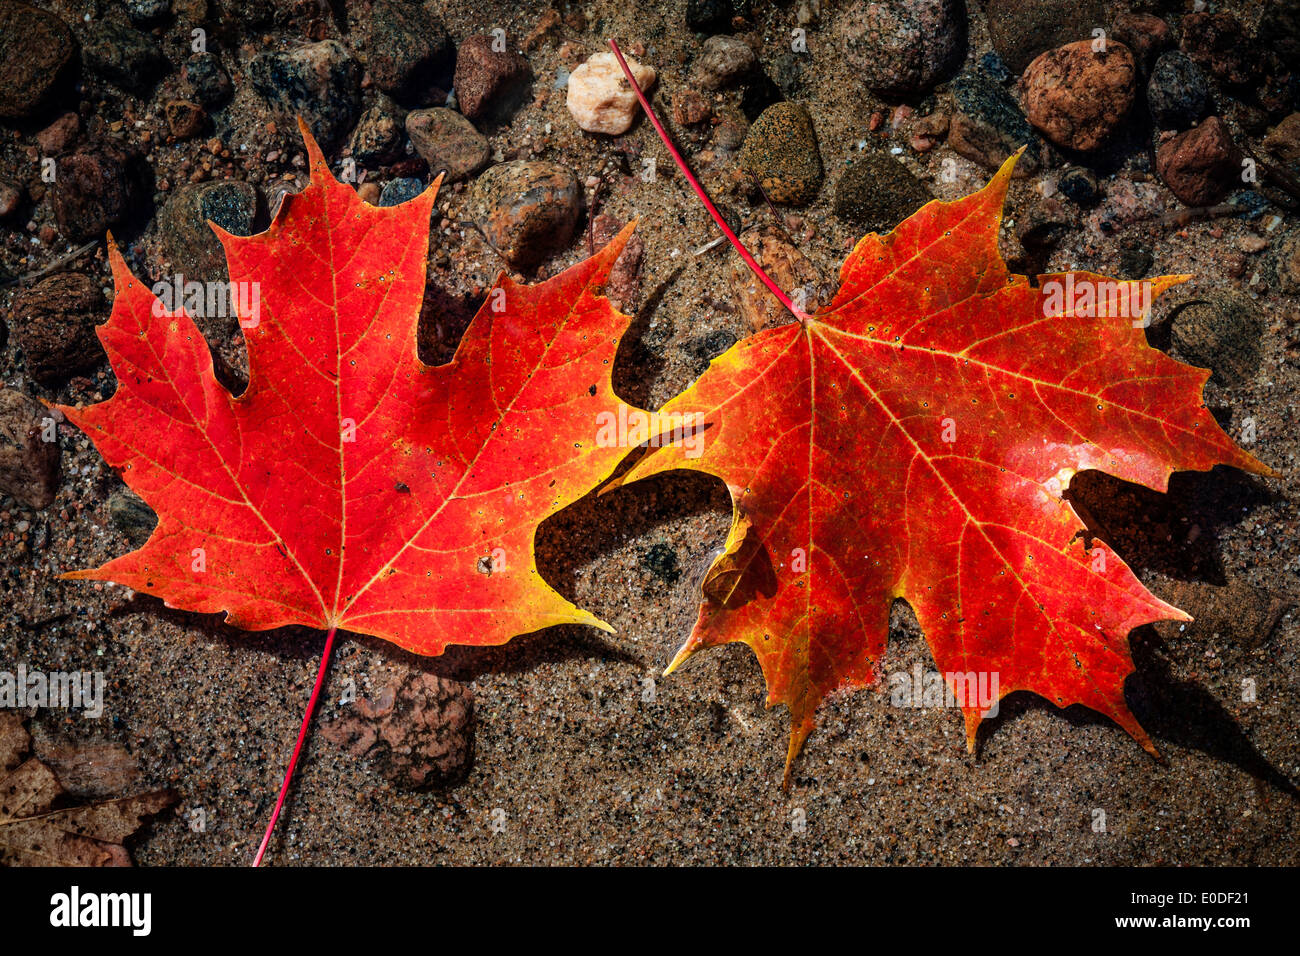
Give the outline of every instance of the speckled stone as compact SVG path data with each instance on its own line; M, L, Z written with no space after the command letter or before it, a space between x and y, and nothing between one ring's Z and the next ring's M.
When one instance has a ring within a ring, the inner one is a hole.
M408 105L422 105L413 101L432 86L442 84L444 89L450 82L455 60L455 48L431 3L411 3L407 0L380 0L370 8L370 43L366 61L371 77L378 88Z
M967 16L963 0L856 0L841 14L837 25L850 66L861 74L866 85L883 96L904 96L928 90L944 75L957 68L966 53Z
M406 119L406 131L417 153L428 163L430 171L434 175L445 170L447 183L468 179L488 165L491 154L488 141L464 115L449 109L436 107L410 112Z
M1214 292L1179 305L1172 318L1171 340L1178 352L1193 364L1213 371L1213 377L1219 384L1231 387L1247 384L1261 365L1261 342L1264 331L1264 323L1255 306L1245 295L1233 292Z
M815 130L808 110L801 104L782 102L768 107L749 128L739 155L740 168L755 181L772 201L804 206L814 199L822 184L824 173Z
M1024 75L1026 112L1029 122L1056 145L1073 150L1090 151L1102 146L1116 131L1127 116L1135 100L1137 71L1134 59L1128 48L1117 42L1108 43L1105 52L1094 52L1091 41L1079 41L1042 54L1031 63Z
M460 112L471 119L478 119L487 115L504 113L517 99L530 75L528 62L507 40L502 50L494 50L495 37L488 35L473 35L464 40L458 49L454 77L454 87Z
M1205 115L1210 106L1210 90L1204 75L1194 61L1181 52L1171 51L1160 56L1153 68L1147 87L1147 100L1153 119L1159 128L1179 130L1186 129Z
M253 87L292 128L295 116L302 115L315 138L326 148L340 140L353 128L361 106L360 82L361 70L358 63L341 43L333 39L301 46L289 52L270 52L260 54L251 61L247 71Z
M834 206L835 214L846 223L864 231L884 233L890 230L933 198L927 188L901 163L881 153L869 152L855 157L852 165L845 170L837 183Z
M234 235L251 235L257 206L257 193L251 185L234 180L185 185L172 195L158 215L158 231L164 253L170 262L173 271L183 274L188 279L223 281L228 278L224 250L208 223L209 219Z
M0 119L8 120L19 119L32 115L48 101L62 79L75 68L77 44L67 26L57 16L24 3L0 0Z
M1240 21L1230 13L1193 12L1182 18L1181 25L1183 50L1201 66L1227 84L1241 86L1253 84L1262 73L1263 65L1262 58Z
M43 441L44 428L42 422L53 414L40 403L15 389L0 387L0 495L9 495L25 505L39 510L53 502L59 479L60 463L58 442Z
M1044 145L1011 95L983 70L967 70L953 80L951 86L958 109L950 121L949 144L956 152L990 170L997 170L1008 157L1023 145L1029 146L1016 165L1014 175L1021 179L1034 174L1041 168Z
M582 193L576 174L567 167L543 161L513 161L491 167L474 182L469 204L470 215L493 246L516 268L530 268L546 256L567 246L572 238L582 205Z
M95 326L108 318L100 283L88 276L76 273L64 273L48 277L16 297L10 311L16 341L23 351L28 372L36 381L48 386L59 384L73 374L93 367L105 358L95 333Z

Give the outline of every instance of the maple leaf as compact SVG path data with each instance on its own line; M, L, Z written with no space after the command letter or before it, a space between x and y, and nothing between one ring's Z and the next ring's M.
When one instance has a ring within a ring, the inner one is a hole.
M0 714L0 864L15 866L131 866L130 854L121 843L139 829L146 819L176 802L176 794L169 789L87 805L55 809L65 792L51 769L36 757L24 758L31 742L18 714Z
M1152 298L1187 276L1123 282L1084 272L1040 277L1037 285L1010 273L996 246L1013 156L982 190L955 202L931 202L886 235L867 235L842 265L839 292L824 310L744 339L714 361L692 387L665 405L660 414L697 422L694 448L681 441L651 451L611 488L680 467L718 476L730 489L735 515L727 545L706 576L699 618L668 672L702 648L742 641L755 652L767 681L768 705L785 704L793 717L785 778L828 693L868 686L886 646L891 601L904 597L916 613L938 667L963 710L970 749L988 703L967 692L967 676L997 675L997 697L1027 689L1062 707L1078 703L1110 716L1154 755L1154 746L1124 703L1123 682L1134 669L1126 636L1148 621L1191 619L1151 594L1116 554L1083 540L1084 525L1062 495L1076 471L1095 469L1163 491L1173 470L1207 470L1219 462L1268 476L1274 472L1234 445L1204 407L1200 392L1210 372L1181 364L1148 346L1142 328ZM1083 314L1084 290L1102 294L1101 316ZM1120 302L1136 304L1137 314L1116 313Z
M610 377L618 342L629 321L598 293L633 227L585 262L533 287L500 276L448 364L430 368L417 358L416 327L424 291L429 225L438 185L396 208L373 208L330 175L323 155L303 125L310 166L310 185L286 199L268 231L247 238L216 227L241 303L259 303L239 316L248 351L250 384L237 398L218 383L205 339L184 310L170 311L131 273L115 247L110 252L116 293L111 317L98 331L119 383L110 399L87 408L60 408L160 517L152 536L137 550L66 578L112 580L191 612L226 612L230 623L251 631L293 624L376 635L421 655L439 654L448 644L497 645L518 634L568 622L610 627L562 597L538 574L532 549L536 526L606 478L626 449L595 443L596 417L619 408Z

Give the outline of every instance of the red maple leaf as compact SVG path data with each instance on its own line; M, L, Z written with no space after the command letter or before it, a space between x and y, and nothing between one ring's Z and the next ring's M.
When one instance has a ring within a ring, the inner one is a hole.
M1111 717L1154 754L1154 747L1123 701L1123 681L1134 669L1128 645L1129 630L1154 620L1190 618L1150 593L1116 554L1083 539L1084 526L1062 493L1079 470L1096 469L1164 491L1172 470L1205 470L1221 462L1264 475L1272 471L1235 446L1203 406L1201 391L1209 372L1179 363L1149 346L1142 330L1152 297L1187 277L1122 282L1087 273L1041 276L1037 285L1009 273L996 245L1013 157L982 191L954 202L931 202L887 235L867 235L841 268L841 286L829 308L738 342L662 412L682 416L703 434L703 448L678 443L647 454L619 483L679 468L707 472L727 482L734 504L734 524L727 548L707 574L699 620L668 671L702 648L741 641L756 653L768 684L768 705L785 704L793 716L785 779L827 693L873 684L886 644L892 599L907 599L925 632L935 661L964 712L969 747L989 704L1015 690L1030 690L1061 706L1080 703ZM975 687L998 689L993 701L977 701Z
M502 275L468 328L451 363L429 368L417 358L416 339L436 185L397 208L373 208L329 174L324 157L303 126L310 163L310 185L288 198L268 231L244 239L217 229L241 302L258 301L258 315L241 314L251 374L247 389L236 398L217 382L207 344L188 314L168 310L129 270L115 247L110 252L116 292L111 318L98 331L119 383L111 399L88 408L61 408L160 517L156 530L141 549L65 577L113 580L192 612L227 612L230 623L249 630L293 624L329 629L326 660L336 628L374 635L421 654L439 654L448 644L491 645L554 624L609 626L565 599L539 575L532 550L537 525L605 479L627 448L595 441L599 416L619 413L610 373L627 318L598 293L632 230L630 226L597 255L540 284L526 287Z

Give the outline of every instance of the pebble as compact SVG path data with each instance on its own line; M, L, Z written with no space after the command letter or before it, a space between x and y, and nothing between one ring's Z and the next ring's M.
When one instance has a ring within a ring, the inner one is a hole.
M381 190L378 205L382 207L395 206L415 198L423 192L425 185L420 179L412 177L404 177L391 180L383 185Z
M571 240L582 208L582 191L575 173L567 167L545 161L513 161L491 167L476 180L472 188L469 205L470 218L477 224L493 247L516 269L533 267L549 254L567 247Z
M473 747L473 696L469 685L413 669L386 687L373 699L361 698L343 716L323 724L320 732L326 740L367 761L398 789L419 791L460 781L470 767Z
M288 52L270 52L259 54L249 63L248 74L254 89L283 120L293 129L295 116L301 115L316 139L326 149L341 140L354 126L361 107L361 67L344 46L334 39L303 45Z
M1197 127L1182 133L1162 145L1158 150L1156 166L1159 176L1180 201L1191 207L1207 206L1218 202L1238 182L1241 172L1240 155L1224 122L1218 116L1211 116Z
M967 35L967 14L962 0L854 0L839 17L837 28L843 40L848 65L863 78L864 83L877 94L891 97L906 96L928 90L942 77L956 68L965 56Z
M122 220L130 209L133 190L127 175L125 156L107 147L103 149L78 151L58 161L56 182L53 190L52 205L59 232L70 242L83 242L92 239L102 239L109 228Z
M675 94L672 101L673 119L678 126L693 126L702 124L712 119L713 115L712 105L705 96L691 89L684 89Z
M167 103L164 110L170 133L177 141L192 138L202 133L207 119L206 113L198 103L182 100L172 100Z
M1261 366L1264 322L1257 309L1248 297L1240 293L1220 290L1179 304L1172 314L1171 341L1175 349L1191 364L1213 370L1213 381L1223 386L1234 387L1248 384Z
M1170 51L1160 56L1151 72L1147 88L1147 100L1153 120L1161 129L1185 130L1206 115L1210 106L1210 90L1204 74L1192 59L1179 51Z
M223 247L208 224L210 220L232 234L244 236L252 235L258 196L251 185L234 179L214 182L184 185L174 192L158 214L158 233L164 256L169 260L172 272L200 281L227 281L228 277Z
M1147 73L1158 56L1172 45L1173 40L1168 23L1153 14L1122 12L1115 16L1110 38L1127 46L1134 56L1142 72Z
M1049 50L1090 36L1092 27L1104 24L1107 20L1101 0L987 0L983 5L993 48L1013 74L1020 75L1038 55Z
M1279 286L1283 294L1294 295L1300 294L1300 232L1295 232L1286 240L1279 244L1276 261L1276 269Z
M625 311L634 307L639 294L644 244L639 233L633 232L610 271L605 285L604 294L618 310ZM601 249L620 232L625 223L615 217L601 213L592 220L592 238L595 248Z
M142 25L149 24L166 16L171 12L171 0L125 0L124 4L127 15L133 24Z
M1021 178L1035 174L1042 166L1043 144L1012 96L982 69L962 72L951 84L958 111L951 119L949 126L949 145L959 154L990 170L997 170L1008 157L1023 145L1030 146L1017 163L1014 175Z
M928 189L901 163L881 153L868 151L855 157L853 163L841 175L836 187L834 206L835 215L848 224L862 231L883 233L891 230L932 198Z
M0 0L0 120L20 120L35 115L51 100L63 82L75 72L77 60L77 43L68 27L55 15L24 3Z
M1062 172L1057 184L1058 191L1077 206L1086 207L1096 204L1100 197L1099 185L1095 173L1086 167L1070 166Z
M227 100L232 92L232 84L229 76L219 58L212 52L204 52L193 55L187 60L182 69L182 78L192 98L207 108L211 108Z
M498 45L495 37L488 35L473 35L463 41L457 53L454 77L454 87L460 111L469 119L478 119L489 114L502 115L514 107L521 98L530 73L528 61L506 43L503 50L493 50L494 44Z
M117 528L124 534L134 547L141 547L148 539L158 522L157 514L140 498L130 491L119 491L110 496L107 503L110 519Z
M620 135L628 130L641 110L638 101L612 51L595 53L572 72L567 88L566 106L579 127L588 132L610 135ZM655 84L656 72L652 67L625 56L629 69L644 92Z
M370 39L366 63L371 77L377 87L400 102L415 105L422 99L426 101L433 87L445 89L450 83L456 59L455 48L432 4L402 2L398 0L378 0L370 10Z
M0 181L0 219L7 219L14 217L22 211L25 194L22 184Z
M83 37L82 48L83 60L89 69L123 90L144 97L151 91L156 80L169 70L170 66L155 39L117 21L97 20L90 25Z
M445 170L448 183L470 178L488 165L491 155L489 142L468 119L456 111L440 107L414 111L407 115L405 129L416 151L428 163L431 174Z
M696 33L713 34L734 32L733 18L747 18L750 14L750 0L687 0L685 16L687 28Z
M106 318L104 299L99 282L79 273L59 273L42 280L16 297L11 308L11 322L17 343L23 351L28 373L43 386L59 385L72 375L94 367L105 358L95 333L95 326Z
M349 147L352 156L360 166L371 168L392 163L401 156L405 142L403 126L391 101L378 103L363 113L349 139Z
M58 442L43 441L44 423L53 414L40 403L15 389L0 387L0 494L8 495L31 508L40 509L52 504L59 480L60 460Z
M1265 137L1262 144L1265 151L1281 163L1289 168L1293 175L1300 176L1300 113L1292 113L1281 120Z
M1136 94L1136 64L1128 48L1117 42L1108 43L1105 52L1093 52L1091 41L1078 41L1042 54L1031 63L1024 74L1026 113L1029 122L1057 146L1079 151L1091 151L1102 145L1117 129L1129 113Z
M758 62L753 49L745 42L732 36L718 35L706 39L702 51L695 61L695 82L706 90L719 90L741 81L757 68Z
M822 276L808 257L792 244L784 232L773 224L748 230L739 236L744 245L778 286L795 298L802 289L803 311L811 314L819 308ZM738 254L732 254L728 261L728 285L742 317L753 331L787 324L795 318L755 275Z
M43 156L57 156L72 147L80 133L81 127L80 117L74 112L66 112L36 134L36 140Z
M773 202L804 205L812 201L820 189L824 174L815 130L808 109L801 104L782 102L768 107L749 128L739 154L739 167L755 181Z
M1230 13L1188 13L1181 21L1182 49L1202 67L1224 82L1232 85L1241 86L1253 84L1262 73L1262 61L1240 21Z

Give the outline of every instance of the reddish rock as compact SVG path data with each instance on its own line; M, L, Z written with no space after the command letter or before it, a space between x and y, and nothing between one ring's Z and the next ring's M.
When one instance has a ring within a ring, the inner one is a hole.
M1190 13L1181 20L1183 50L1197 63L1223 81L1233 85L1245 85L1253 83L1261 73L1261 57L1253 48L1245 29L1235 16L1225 13Z
M820 293L822 278L813 262L791 243L779 227L769 225L748 230L741 235L741 241L780 288L785 289L807 313L815 312L821 303ZM741 315L754 332L792 322L793 316L754 274L737 254L728 259L728 284L736 301Z
M1172 192L1186 205L1195 207L1216 204L1240 179L1241 169L1239 153L1224 122L1218 116L1212 116L1197 127L1178 135L1161 146L1157 154L1157 172Z
M95 326L106 318L104 300L99 284L88 276L75 273L63 273L48 277L16 297L11 308L11 323L14 328L16 341L23 351L28 372L37 381L45 385L59 384L75 373L94 367L105 357L95 333Z
M77 152L58 161L56 183L53 193L52 205L59 232L70 241L81 242L94 238L102 238L107 229L121 220L127 213L131 198L124 157L108 149Z
M466 39L458 49L454 79L454 86L460 111L473 120L492 112L500 112L522 89L530 74L527 60L511 48L508 42L498 42L497 37L489 35L475 35ZM494 49L494 44L502 49Z
M639 233L634 232L624 247L609 274L604 293L618 309L625 311L635 306L640 287L641 268L644 246ZM600 250L619 233L625 224L613 216L601 213L592 220L592 238L595 249Z
M53 502L59 476L59 449L56 441L46 441L49 431L47 426L54 413L33 399L16 390L0 387L0 495L8 495L29 507L41 509Z
M1104 52L1093 52L1091 41L1079 41L1042 54L1031 63L1024 76L1026 112L1029 121L1057 146L1086 152L1099 147L1112 135L1128 114L1135 100L1137 72L1132 52L1120 42L1110 42Z
M199 104L182 100L172 100L165 105L165 113L171 135L180 140L192 138L202 132L207 115Z
M0 181L0 219L6 219L14 216L21 211L24 197L24 192L21 185L8 182Z
M457 781L468 769L472 754L473 726L473 696L468 685L414 670L384 689L375 700L361 699L353 707L354 712L324 725L321 732L326 739L365 759L400 789L420 790Z
M1133 54L1144 72L1148 70L1160 53L1169 48L1173 42L1169 26L1163 19L1150 14L1123 12L1114 17L1111 39L1127 46Z
M79 116L73 112L65 113L36 135L37 144L43 156L57 156L71 147L80 133L81 125Z
M682 126L691 126L701 124L711 119L713 115L712 107L706 97L692 90L687 89L675 94L672 105L674 122Z

